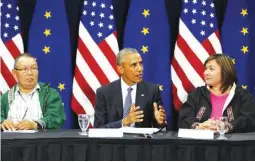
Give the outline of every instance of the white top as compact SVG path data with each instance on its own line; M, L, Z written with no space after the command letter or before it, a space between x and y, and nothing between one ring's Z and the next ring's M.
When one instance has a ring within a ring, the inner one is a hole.
M33 91L27 94L25 94L20 91L18 85L15 93L15 98L13 102L11 103L10 108L8 112L8 119L11 119L16 125L16 123L21 121L22 120L26 120L35 121L40 119L41 117L42 119L42 112L39 99L39 93L40 87L38 83L37 83L36 87L33 90Z

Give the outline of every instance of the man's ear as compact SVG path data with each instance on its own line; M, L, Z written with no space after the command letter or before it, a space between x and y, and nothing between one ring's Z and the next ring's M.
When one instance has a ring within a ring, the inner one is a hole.
M124 71L123 67L121 66L117 66L117 69L118 73L122 75Z
M12 74L17 81L17 71L14 69L12 69Z

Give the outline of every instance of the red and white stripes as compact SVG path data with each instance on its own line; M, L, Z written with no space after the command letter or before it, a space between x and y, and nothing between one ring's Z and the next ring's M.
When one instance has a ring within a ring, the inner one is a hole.
M182 20L180 18L179 27L179 35L178 35L175 47L174 56L172 60L171 71L173 86L173 100L175 108L178 110L181 106L187 99L187 95L195 88L204 85L204 78L203 76L204 68L203 64L208 57L212 54L217 53L222 53L221 45L219 39L219 34L218 30L217 30L201 43L197 40Z
M8 41L4 43L1 39L0 42L0 50L1 58L0 62L1 64L0 85L0 92L3 93L4 93L17 83L11 72L14 67L14 61L17 56L24 52L23 42L22 38L20 34L17 34L17 35Z
M77 53L76 60L75 73L73 81L72 107L76 114L86 113L87 114L94 114L94 107L96 95L96 90L103 85L107 84L119 78L119 76L116 70L116 56L119 50L116 36L116 32L112 33L101 42L98 45L92 38L88 31L80 21L79 32L79 36ZM93 118L91 122L93 125Z

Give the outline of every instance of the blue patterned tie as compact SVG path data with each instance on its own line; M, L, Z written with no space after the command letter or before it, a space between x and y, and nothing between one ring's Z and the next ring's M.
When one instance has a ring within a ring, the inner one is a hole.
M130 108L132 103L131 92L133 90L130 86L127 90L128 91L125 101L123 109L123 118L125 118L128 114L130 110Z

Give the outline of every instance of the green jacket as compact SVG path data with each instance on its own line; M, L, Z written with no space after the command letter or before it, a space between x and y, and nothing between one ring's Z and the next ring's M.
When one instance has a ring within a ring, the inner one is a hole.
M36 121L44 127L44 128L51 129L61 128L61 127L64 123L66 119L64 108L61 98L59 94L55 89L51 88L49 84L39 83L40 88L39 93L39 98L40 104L42 111L43 116L40 120ZM14 93L16 90L17 85L14 86L14 87L1 96L1 122L7 118L9 109L9 106L14 99L14 95L9 94L10 92Z

